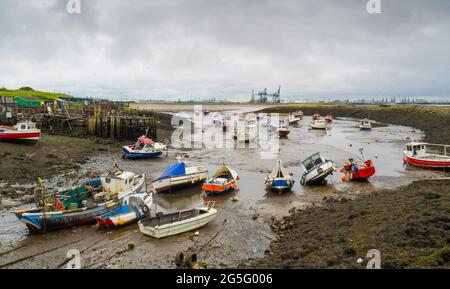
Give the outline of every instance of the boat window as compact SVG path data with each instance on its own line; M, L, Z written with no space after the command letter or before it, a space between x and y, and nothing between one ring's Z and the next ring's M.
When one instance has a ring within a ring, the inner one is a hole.
M411 151L411 146L409 144L407 147L407 151Z
M106 178L105 181L106 183L110 183L111 181L111 179L110 178Z
M26 129L26 126L25 125L21 125L21 129Z

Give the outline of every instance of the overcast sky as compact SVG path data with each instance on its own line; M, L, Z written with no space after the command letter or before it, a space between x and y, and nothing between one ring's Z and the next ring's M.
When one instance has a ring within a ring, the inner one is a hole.
M166 0L162 1L136 0L81 0L82 8L81 14L69 14L66 10L67 0L0 0L0 87L15 88L28 85L41 90L65 92L78 96L88 96L143 99L179 99L217 97L223 94L225 98L248 99L252 89L274 91L281 83L283 96L287 99L374 96L450 96L450 0L381 0L383 14L369 14L366 9L367 0Z

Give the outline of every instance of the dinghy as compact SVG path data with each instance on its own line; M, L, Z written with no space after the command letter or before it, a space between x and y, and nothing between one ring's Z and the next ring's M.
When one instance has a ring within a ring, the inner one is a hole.
M404 163L418 167L424 168L437 169L450 169L450 156L448 152L450 151L450 145L434 144L415 142L411 142L405 145L405 149L403 153L404 157Z
M324 120L328 123L331 123L333 121L333 117L330 113L329 115L325 116Z
M321 118L320 114L316 113L312 115L312 119L313 121L318 120Z
M265 178L266 190L276 191L280 194L283 192L291 190L295 182L291 173L288 172L282 165L282 161L278 159L277 164L269 175Z
M179 157L177 163L169 166L157 179L152 182L152 187L157 193L166 192L172 193L178 189L203 183L208 177L208 173L206 169L202 166L194 166L187 162L182 161Z
M309 125L309 129L322 130L326 130L327 126L327 122L323 120L315 120Z
M26 224L30 231L36 233L43 233L49 231L68 227L72 227L96 221L98 216L116 209L132 195L142 189L145 182L145 175L136 175L131 172L126 172L118 171L118 172L95 179L91 180L80 186L75 187L63 192L57 192L43 193L40 189L35 191L36 208L29 210L23 210L15 209L11 210L19 220Z
M288 121L290 125L294 125L299 124L299 123L301 119L300 117L296 116L293 114L289 114L289 116Z
M41 130L36 128L36 123L29 121L22 121L13 126L0 126L0 140L11 141L26 141L37 142L40 138L41 134Z
M345 181L349 181L366 180L375 174L375 166L374 166L372 161L371 160L367 160L362 164L353 161L353 159L349 159L349 162L346 162L340 170L341 173L343 173L342 180Z
M135 159L150 158L157 157L162 155L164 151L166 151L167 147L164 143L155 142L151 139L144 136L139 137L134 145L122 146L122 152L125 158Z
M372 128L372 127L371 123L369 119L366 118L362 120L361 121L359 126L360 130L371 130Z
M337 169L336 164L332 161L323 156L322 157L320 153L316 153L302 161L302 167L304 171L300 182L302 186L307 185L320 184L324 183L326 177L331 174Z
M137 193L133 195L119 207L112 211L102 215L97 218L98 222L98 226L103 229L109 229L116 228L130 224L138 221L145 216L149 214L151 209L151 205L153 204L152 195L147 193Z
M144 234L156 238L162 238L194 230L204 226L215 218L217 214L217 210L213 207L215 202L210 202L205 206L198 208L166 214L165 215L142 219L138 223L139 229Z
M272 123L270 126L271 130L280 137L287 137L290 131L289 132L289 127L288 122L287 122L284 120L279 120L278 123Z
M220 194L228 192L237 188L236 180L237 182L239 177L236 171L224 165L216 171L212 177L203 184L202 188L208 195L215 194Z

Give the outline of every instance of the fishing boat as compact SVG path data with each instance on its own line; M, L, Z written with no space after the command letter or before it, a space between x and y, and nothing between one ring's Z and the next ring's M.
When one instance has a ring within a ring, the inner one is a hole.
M318 120L321 118L320 114L316 113L314 115L313 113L312 119L313 121Z
M239 176L236 171L232 169L224 165L216 171L213 176L209 179L203 184L202 188L208 195L225 193L233 190L237 188L236 180L237 181L239 180Z
M185 187L192 186L203 183L208 177L208 171L202 166L194 166L187 162L182 161L179 157L177 163L171 165L156 179L152 182L152 186L154 190L158 193L165 192L172 192L178 189Z
M302 111L298 111L293 113L294 117L301 119L299 120L303 119L304 114L303 113Z
M323 120L315 120L309 125L309 129L322 130L326 130L327 126L327 122Z
M447 154L450 149L450 145L436 144L432 144L420 142L411 142L406 144L404 152L404 163L410 165L423 168L438 169L450 169L450 156Z
M266 190L276 191L280 194L283 192L290 191L292 188L295 182L292 174L287 171L283 166L281 160L278 160L276 165L270 174L265 178Z
M98 216L114 210L120 207L129 197L143 188L145 181L145 175L136 175L131 172L124 172L120 171L113 174L106 175L89 181L83 184L61 192L42 192L42 188L35 191L36 208L27 210L14 209L10 211L15 214L17 218L25 224L31 232L38 233L44 233L51 230L77 226L96 221Z
M150 213L151 207L153 203L152 195L147 193L137 193L131 196L130 196L128 200L114 210L112 211L97 217L98 222L98 226L103 229L109 229L121 227L133 223L135 223Z
M29 141L36 142L40 139L41 135L41 130L36 128L36 123L29 121L19 121L16 125L12 126L0 126L0 140L13 141Z
M355 163L353 159L349 159L349 162L346 162L340 170L341 174L343 172L342 181L351 181L366 180L375 174L376 170L371 160L367 160L362 164L356 162Z
M324 119L327 123L331 123L333 120L333 116L330 114L329 114L325 116Z
M160 216L145 218L139 221L138 224L140 231L144 234L156 238L162 238L194 230L204 226L214 219L217 214L217 210L213 207L215 202L209 202L206 206L167 214Z
M362 119L359 125L359 128L362 130L371 130L372 128L372 126L370 120L366 118Z
M289 114L289 116L288 121L290 125L292 125L299 124L299 123L301 119L300 117L296 116L293 114Z
M302 186L306 185L321 184L325 182L325 178L336 170L337 166L333 161L328 159L324 157L319 153L315 153L304 160L301 165L304 171L300 182Z
M280 137L287 137L290 131L289 130L289 125L287 121L283 120L279 120L278 123L271 123L270 127L272 131Z
M139 137L134 145L123 146L122 149L123 156L127 158L134 159L152 158L160 156L167 150L167 146L165 144L153 141L153 140L145 136L141 136L143 137Z

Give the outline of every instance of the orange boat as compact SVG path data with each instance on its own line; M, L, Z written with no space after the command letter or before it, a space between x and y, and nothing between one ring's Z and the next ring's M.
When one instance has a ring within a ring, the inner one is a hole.
M213 176L209 179L203 184L202 188L208 195L215 194L222 194L228 192L237 188L236 181L240 179L236 171L224 165L216 171Z
M343 167L341 168L340 172L343 173L342 180L343 181L366 180L375 174L376 170L371 160L367 160L362 164L354 163L352 159L350 159L349 162L345 163Z

